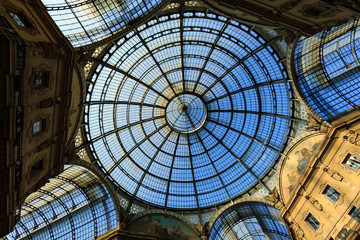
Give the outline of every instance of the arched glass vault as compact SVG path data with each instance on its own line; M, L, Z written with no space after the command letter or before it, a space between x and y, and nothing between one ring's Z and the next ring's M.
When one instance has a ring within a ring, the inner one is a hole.
M155 0L120 0L42 0L47 9L48 12L63 33L70 41L74 47L78 47L91 44L96 43L125 29L130 25L157 9L158 6L162 6L169 1Z
M106 175L120 189L128 193L132 198L157 206L176 209L199 209L228 201L250 189L256 184L262 184L261 180L275 163L286 143L293 119L292 94L285 69L273 45L282 38L266 39L254 30L229 18L210 13L184 11L182 7L181 12L161 16L146 23L112 44L99 59L92 59L95 64L93 73L89 80L84 119L88 148Z
M73 239L92 239L116 227L118 222L114 203L109 192L99 178L93 174L88 169L75 165L66 165L64 172L54 178L50 178L50 182L28 197L20 209L21 213L20 221L15 226L13 231L3 238L5 239L62 239L66 240Z
M212 240L267 240L290 240L286 227L281 220L279 210L266 204L259 202L244 202L231 207L221 214L219 218L215 222L212 228L209 239Z
M313 109L323 118L328 121L333 121L345 115L354 109L358 109L360 104L360 47L360 19L355 19L338 27L334 27L329 31L324 31L309 38L301 38L297 45L294 54L294 64L299 90Z

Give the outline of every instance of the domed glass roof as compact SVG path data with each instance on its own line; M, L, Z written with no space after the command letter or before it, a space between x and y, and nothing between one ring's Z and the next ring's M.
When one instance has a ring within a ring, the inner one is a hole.
M230 19L210 13L185 11L156 18L141 26L109 47L100 59L93 59L95 64L88 89L84 120L86 136L94 159L116 186L138 200L157 206L175 209L196 209L203 208L231 200L258 184L276 161L286 142L292 121L291 93L284 67L272 45L281 38L267 40L248 27Z

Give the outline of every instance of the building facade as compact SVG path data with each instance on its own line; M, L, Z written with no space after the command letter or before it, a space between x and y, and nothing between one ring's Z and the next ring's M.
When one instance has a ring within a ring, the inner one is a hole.
M172 1L53 1L4 1L0 3L1 45L1 108L4 113L1 119L1 234L2 239L232 239L357 239L359 228L358 169L360 165L359 136L359 33L358 29L359 5L357 1Z

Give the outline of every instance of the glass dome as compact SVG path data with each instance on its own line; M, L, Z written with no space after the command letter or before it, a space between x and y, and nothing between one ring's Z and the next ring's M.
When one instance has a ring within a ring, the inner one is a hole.
M112 35L125 28L140 18L150 13L162 3L166 3L168 1L156 0L146 0L142 1L138 0L123 0L121 1L113 0L47 0L41 0L47 8L48 12L63 33L75 47L87 45L95 43Z
M89 150L106 175L120 189L128 193L131 197L152 205L173 209L199 209L229 201L247 191L258 184L276 162L286 142L291 125L293 112L291 102L292 95L285 70L272 44L281 39L278 37L268 40L252 29L228 18L209 13L184 11L159 17L146 23L111 45L100 59L92 59L95 63L89 82L84 119Z

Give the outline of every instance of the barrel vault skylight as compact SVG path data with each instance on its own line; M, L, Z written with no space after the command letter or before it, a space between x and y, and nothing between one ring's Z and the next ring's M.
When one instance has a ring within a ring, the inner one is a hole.
M132 198L152 205L173 209L200 209L229 201L256 186L274 165L285 145L292 123L293 110L291 102L292 94L285 69L273 46L280 38L267 39L252 29L231 19L210 13L181 11L159 17L144 24L112 44L99 59L91 59L95 64L89 80L84 119L88 147L93 159L116 186Z
M140 18L148 14L162 3L166 3L168 1L156 0L100 0L42 0L47 9L48 12L54 20L65 36L69 39L73 46L78 47L94 43L113 35L136 21Z

